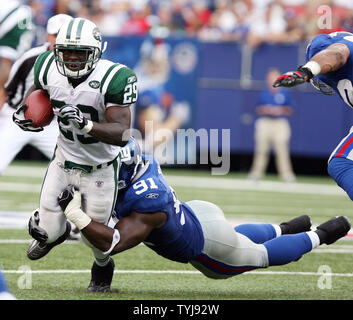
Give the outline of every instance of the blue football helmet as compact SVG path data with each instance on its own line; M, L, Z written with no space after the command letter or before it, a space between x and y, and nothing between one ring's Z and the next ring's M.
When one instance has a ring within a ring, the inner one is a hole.
M144 165L142 158L142 154L141 149L139 145L136 140L131 136L129 141L121 150L121 167L119 172L118 189L119 191L129 186L138 172Z

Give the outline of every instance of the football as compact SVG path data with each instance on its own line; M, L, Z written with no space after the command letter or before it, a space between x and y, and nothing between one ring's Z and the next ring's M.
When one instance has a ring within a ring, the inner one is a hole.
M50 124L54 116L53 109L51 105L49 96L45 90L39 89L34 91L26 98L25 103L27 105L27 109L25 110L24 115L26 119L33 119L33 127L44 127Z

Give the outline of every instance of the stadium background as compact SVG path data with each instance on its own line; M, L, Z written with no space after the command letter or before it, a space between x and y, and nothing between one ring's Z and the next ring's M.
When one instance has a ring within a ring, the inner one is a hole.
M347 0L312 1L302 0L203 0L199 1L185 0L162 1L150 0L127 1L123 0L77 0L73 1L59 0L31 0L27 2L33 9L36 36L33 46L44 42L46 20L53 14L62 13L90 18L99 26L109 47L103 57L125 64L133 69L139 62L142 43L160 41L167 45L171 66L167 87L178 99L189 101L192 111L192 118L184 128L230 129L231 171L249 171L254 147L254 122L256 118L255 109L259 92L266 86L265 79L266 73L270 67L277 67L282 72L294 69L304 62L306 45L314 35L342 30L353 31L353 4ZM308 84L290 90L293 100L294 114L290 119L292 134L290 148L294 171L298 174L313 174L326 175L326 164L329 154L347 131L353 119L353 112L336 97L330 97L320 94ZM27 145L16 159L37 160L46 159L37 151ZM271 158L269 171L276 171Z

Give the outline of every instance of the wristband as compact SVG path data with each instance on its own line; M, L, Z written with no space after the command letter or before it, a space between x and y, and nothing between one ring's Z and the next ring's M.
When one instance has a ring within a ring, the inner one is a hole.
M307 62L304 66L303 64L302 68L306 68L310 70L314 77L315 76L317 75L320 74L321 70L321 68L320 64L315 61L311 61Z
M87 215L79 208L70 208L70 204L69 204L65 211L65 214L68 220L69 219L80 231L84 228L91 222L91 218Z
M120 234L118 230L116 229L114 229L114 234L113 232L111 247L106 251L102 253L106 255L107 255L111 253L111 252L114 248L120 241Z
M84 132L84 133L88 133L92 130L93 126L93 122L91 120L87 120L87 124L80 130Z

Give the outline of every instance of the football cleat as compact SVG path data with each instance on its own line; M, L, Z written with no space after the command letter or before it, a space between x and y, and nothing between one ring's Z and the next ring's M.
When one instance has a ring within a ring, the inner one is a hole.
M344 216L337 216L325 222L318 226L317 227L316 233L317 233L320 239L320 244L324 243L328 245L333 243L343 237L348 233L351 228L351 224L348 218Z
M297 233L310 231L312 223L310 217L307 215L304 215L297 217L287 222L282 223L281 222L280 227L282 231L282 234L293 234Z
M115 264L113 259L109 258L110 260L106 266L102 267L98 266L98 265L95 260L91 269L91 280L87 289L88 292L103 292L101 293L111 292L110 288L114 272Z
M54 247L60 244L66 240L69 236L71 231L71 226L69 221L67 221L66 224L66 232L55 241L51 243L47 243L42 241L34 240L32 242L29 247L27 251L27 257L32 260L37 260L43 257Z

